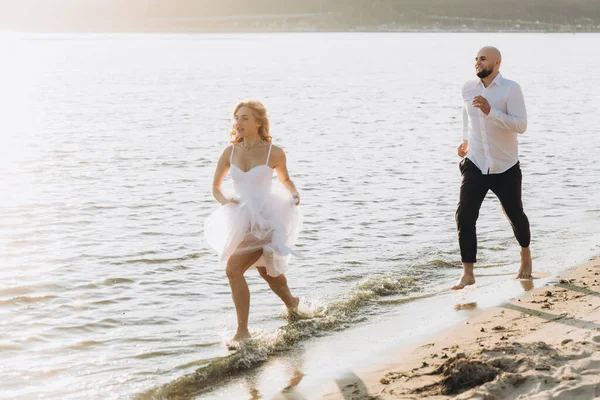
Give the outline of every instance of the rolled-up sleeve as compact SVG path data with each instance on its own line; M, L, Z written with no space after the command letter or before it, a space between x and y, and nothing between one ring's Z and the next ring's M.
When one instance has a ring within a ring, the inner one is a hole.
M524 98L521 88L518 84L514 83L509 89L507 97L507 114L497 108L491 108L488 118L492 120L499 127L519 133L524 133L527 128L527 116Z

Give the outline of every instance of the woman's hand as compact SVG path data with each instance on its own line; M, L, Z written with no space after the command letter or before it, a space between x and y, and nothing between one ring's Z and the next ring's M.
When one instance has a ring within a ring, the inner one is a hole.
M235 204L239 204L239 200L234 198L228 198L230 199L225 199L225 201L220 205L225 206L227 204L231 203Z
M298 206L300 203L300 196L298 192L296 191L292 193L292 196L295 201L295 204Z

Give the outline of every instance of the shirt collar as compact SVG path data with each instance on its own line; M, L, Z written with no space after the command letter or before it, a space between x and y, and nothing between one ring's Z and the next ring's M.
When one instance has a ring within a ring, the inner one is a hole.
M492 82L488 85L488 89L489 88L495 85L496 85L500 86L502 83L504 79L501 74L500 72L499 72ZM480 78L478 85L484 86L483 85L483 83Z

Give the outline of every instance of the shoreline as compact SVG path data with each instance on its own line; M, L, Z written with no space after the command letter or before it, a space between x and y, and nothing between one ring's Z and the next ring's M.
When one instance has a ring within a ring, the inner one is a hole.
M315 395L324 399L417 399L421 398L448 399L458 396L462 399L491 399L513 397L520 395L536 395L565 398L593 398L600 395L600 257L596 257L586 263L563 270L557 277L557 282L527 292L498 306L481 310L475 309L465 322L451 327L423 342L393 351L389 362L366 366L322 387Z

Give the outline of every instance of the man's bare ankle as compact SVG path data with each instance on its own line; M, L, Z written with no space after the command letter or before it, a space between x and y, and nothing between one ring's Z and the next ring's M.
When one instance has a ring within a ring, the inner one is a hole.
M463 272L473 274L474 268L474 263L464 262L462 262L463 268Z

